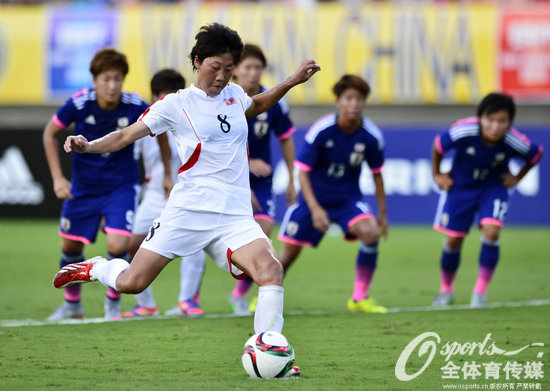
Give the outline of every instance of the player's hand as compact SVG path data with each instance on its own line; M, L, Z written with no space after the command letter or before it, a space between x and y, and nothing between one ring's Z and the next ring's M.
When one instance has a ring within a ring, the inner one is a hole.
M438 174L434 175L434 180L438 187L443 190L445 191L449 191L454 183L452 179L448 173L444 174Z
M58 199L73 199L73 196L71 192L71 184L66 178L62 177L56 179L55 178L53 182L54 190L55 194Z
M257 177L266 177L270 175L271 175L272 171L271 165L267 163L261 159L250 159L250 172Z
M263 210L260 203L255 195L255 194L252 190L251 192L251 200L253 211L254 212L259 212Z
M517 186L518 182L519 184L519 179L514 175L508 172L508 173L503 174L501 177L502 183L505 187L510 188Z
M327 213L325 209L319 206L311 210L313 227L323 233L327 232L330 226L330 221Z
M301 62L296 70L292 76L290 77L294 85L300 84L305 82L311 78L315 73L321 70L320 66L313 60L306 59Z
M379 228L381 236L382 237L386 240L388 239L389 227L389 223L386 214L382 214L377 217L377 221Z
M80 153L86 153L89 149L89 142L84 136L80 135L74 136L68 136L64 144L64 150L68 153L74 151Z
M168 199L171 191L174 185L174 183L171 177L169 176L164 176L162 186L163 186L164 194L165 198Z
M286 189L285 195L287 206L289 206L293 204L297 201L297 193L293 184L290 180L289 183Z

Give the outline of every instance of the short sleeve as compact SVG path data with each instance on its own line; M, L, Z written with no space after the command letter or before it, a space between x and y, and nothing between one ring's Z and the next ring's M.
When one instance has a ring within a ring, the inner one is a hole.
M252 98L246 94L242 88L242 87L237 84L233 83L230 84L230 85L235 94L235 96L241 103L245 112L249 109L248 108L252 105Z
M285 100L281 99L274 107L275 113L275 118L273 124L273 128L276 136L278 140L283 140L289 137L294 133L296 129L293 124L289 117L289 111L288 106Z
M150 130L152 136L156 136L166 131L174 131L180 120L183 110L181 110L178 104L179 99L177 93L172 93L159 100L152 105L142 114L138 120L146 124Z
M52 119L55 124L62 128L66 128L69 125L76 120L76 108L73 102L73 98L71 97L66 101L64 105L59 108L55 114Z
M444 154L454 147L454 143L450 136L450 132L449 130L438 134L435 138L434 143L435 147L439 154L443 155Z
M321 141L322 137L320 132L316 132L313 136L310 131L310 135L306 135L298 153L295 163L295 166L304 171L312 171L315 166L317 162L321 147L323 145Z

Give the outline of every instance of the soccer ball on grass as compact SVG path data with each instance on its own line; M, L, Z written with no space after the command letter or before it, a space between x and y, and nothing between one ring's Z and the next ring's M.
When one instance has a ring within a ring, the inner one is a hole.
M267 331L262 333L256 334L249 338L243 347L242 358L243 367L250 377L255 378L282 378L291 369L294 362L295 356L293 347L283 335L274 331Z

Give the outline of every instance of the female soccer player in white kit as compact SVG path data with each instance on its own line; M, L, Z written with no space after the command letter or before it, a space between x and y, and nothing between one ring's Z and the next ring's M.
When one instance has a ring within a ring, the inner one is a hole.
M179 170L178 181L171 193L167 206L151 228L149 234L130 264L120 258L109 261L99 257L63 268L54 278L54 286L60 288L71 284L97 280L124 293L138 293L144 290L174 257L193 254L203 248L219 266L238 278L249 276L259 285L258 303L254 321L255 333L268 330L281 331L283 324L283 269L276 257L274 248L252 216L247 149L247 127L246 116L256 116L275 104L293 87L306 81L321 68L312 60L303 60L293 75L274 87L251 98L238 86L229 82L235 66L240 60L243 44L238 34L225 26L215 23L201 27L190 55L193 66L197 71L197 80L191 87L167 96L150 107L137 122L128 127L91 142L80 136L69 136L65 143L65 151L104 153L117 150L140 138L169 130L173 133L183 165ZM301 371L297 367L289 373L297 374Z

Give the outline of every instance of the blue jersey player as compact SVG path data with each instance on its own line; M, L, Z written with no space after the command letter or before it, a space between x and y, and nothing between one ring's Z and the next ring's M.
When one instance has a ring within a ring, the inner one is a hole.
M286 199L289 206L296 201L297 194L294 187L293 166L295 150L292 134L296 130L289 117L288 107L284 100L280 101L265 112L256 117L247 117L248 129L248 142L250 162L250 181L254 219L261 227L264 233L269 237L274 225L275 208L274 195L272 189L272 176L270 140L272 133L280 141L282 153L288 172L289 179L286 191ZM234 71L234 78L250 97L267 90L260 82L261 76L267 65L266 59L260 47L253 44L245 44L241 61ZM246 299L246 295L254 281L249 278L237 282L229 300L235 314L240 315L250 314ZM250 304L250 309L255 310L255 300Z
M299 169L299 179L301 187L297 203L287 209L278 238L285 243L280 256L280 261L286 270L298 256L303 246L317 246L332 222L338 224L342 229L347 240L359 239L361 243L356 262L356 278L352 296L348 301L348 309L354 311L383 313L388 311L367 294L377 265L379 236L388 237L388 221L386 215L386 202L381 171L384 161L384 141L381 131L368 119L361 115L370 91L369 85L360 76L344 75L333 88L339 113L327 115L317 120L307 132L304 143L298 154L295 164ZM379 216L376 218L368 204L362 202L363 196L359 187L359 180L363 162L367 163L373 174Z
M487 289L499 259L499 236L508 208L508 201L511 191L528 172L542 157L542 147L531 142L528 138L511 127L516 109L514 101L510 96L499 93L491 93L482 100L477 109L477 116L458 121L447 131L437 136L434 143L432 155L432 165L434 180L442 191L434 224L434 228L447 236L441 255L441 283L440 292L434 300L433 305L448 305L454 302L454 278L460 262L460 252L464 239L476 217L481 230L481 249L479 257L479 272L470 303L471 307L482 307L486 305ZM446 173L439 171L443 155L452 150L455 152L451 171ZM525 161L522 168L515 176L509 171L508 164L513 157Z
M88 154L72 154L72 182L66 179L61 169L56 136L74 122L74 133L93 140L134 123L148 107L138 95L122 92L122 87L128 68L126 56L111 48L107 48L97 52L91 61L90 70L93 77L93 88L81 90L68 99L48 123L43 134L43 142L56 196L60 199L64 199L59 228L62 239L62 249L61 267L84 260L83 250L85 244L94 243L100 223L107 236L108 253L111 258L128 258L128 249L132 228L139 175L132 144L116 152L98 155ZM81 302L81 285L65 287L65 302L48 319L53 320L83 317L84 311ZM110 287L105 300L105 315L107 319L115 320L120 318L120 294Z

